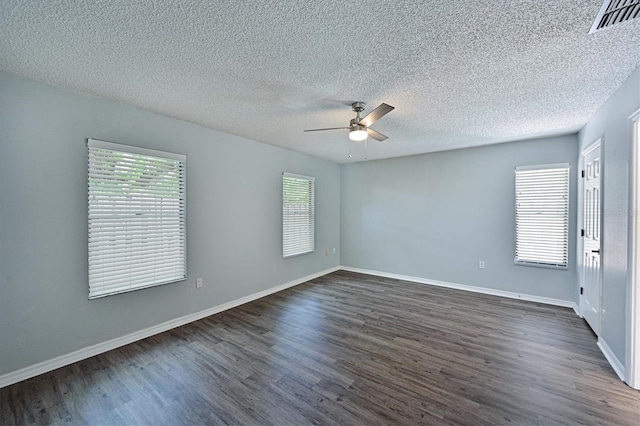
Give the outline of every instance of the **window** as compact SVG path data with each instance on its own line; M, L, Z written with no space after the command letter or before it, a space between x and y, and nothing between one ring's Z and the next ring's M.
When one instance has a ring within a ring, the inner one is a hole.
M569 164L556 164L552 165L519 167L515 169L516 203L516 244L515 263L520 264L562 268L566 268L568 263L569 200Z
M88 139L88 229L89 295L90 299L183 280L186 276L186 156L156 151Z
M282 179L283 213L282 217L283 225L283 257L285 258L314 251L314 182L315 178L311 177L292 174L284 172Z

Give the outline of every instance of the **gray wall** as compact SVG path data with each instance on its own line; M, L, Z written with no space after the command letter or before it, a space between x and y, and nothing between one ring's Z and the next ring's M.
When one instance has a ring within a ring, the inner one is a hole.
M568 162L571 166L570 214L573 219L576 213L577 139L576 135L510 143L342 166L341 191L341 259L343 265L411 276L570 301L577 301L575 257L575 220L571 220L570 235L570 266L567 271L514 265L515 166ZM486 269L480 270L478 266L480 260L486 261Z
M640 108L640 68L637 68L631 75L579 133L580 152L600 137L603 137L603 187L602 250L602 308L606 311L602 325L601 336L624 365L625 361L627 274L627 241L629 210L629 167L631 143L632 139L629 116ZM579 217L579 227L583 222Z
M94 344L118 337L176 318L193 313L339 265L339 254L332 254L332 247L339 248L340 192L340 169L338 165L97 98L90 97L0 72L0 375ZM187 154L188 222L188 281L181 282L90 301L87 296L87 165L85 141L88 137ZM281 171L316 176L316 252L284 260L281 256ZM204 277L204 289L195 289L196 277Z

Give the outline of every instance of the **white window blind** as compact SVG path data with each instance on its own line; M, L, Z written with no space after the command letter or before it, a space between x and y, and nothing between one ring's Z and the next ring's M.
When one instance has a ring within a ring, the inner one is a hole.
M90 139L88 143L88 233L89 299L96 298L182 280L186 279L186 156L144 149Z
M515 171L516 201L516 244L515 263L522 264L566 268L568 263L569 203L569 164L555 164L553 165L518 167Z
M283 236L283 257L289 257L314 251L314 177L302 176L284 172L282 179L283 212L282 216Z

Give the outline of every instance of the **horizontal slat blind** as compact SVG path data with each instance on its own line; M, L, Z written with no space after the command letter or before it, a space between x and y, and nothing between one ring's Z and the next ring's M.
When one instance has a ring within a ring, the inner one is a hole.
M569 203L569 164L564 164L517 168L515 172L516 200L516 246L515 263L529 264L552 267L567 267L568 261Z
M314 184L315 178L311 177L291 174L284 172L282 179L282 185L283 207L282 217L283 235L283 258L302 254L314 251Z
M88 144L88 227L89 295L90 299L186 279L186 156L155 151L89 139Z

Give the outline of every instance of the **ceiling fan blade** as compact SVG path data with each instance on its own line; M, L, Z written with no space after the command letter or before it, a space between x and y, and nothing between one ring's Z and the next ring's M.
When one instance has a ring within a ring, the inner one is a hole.
M390 112L395 108L385 103L383 103L373 110L366 116L360 120L360 124L363 124L367 126L370 126L378 120Z
M369 128L368 127L367 132L368 137L370 137L379 141L383 141L389 138L385 135L380 133L375 130Z
M305 132L323 131L328 130L339 130L350 129L350 127L336 127L332 128L328 128L312 129L302 130Z

